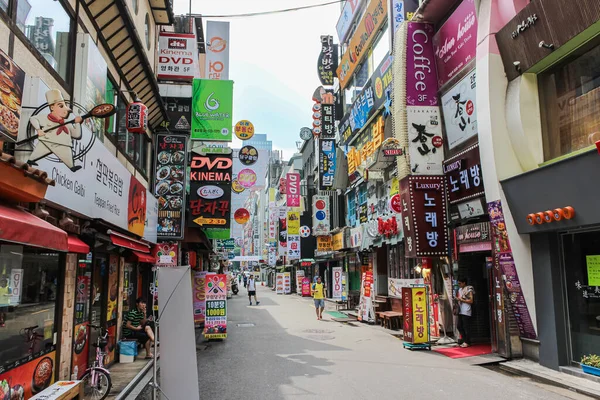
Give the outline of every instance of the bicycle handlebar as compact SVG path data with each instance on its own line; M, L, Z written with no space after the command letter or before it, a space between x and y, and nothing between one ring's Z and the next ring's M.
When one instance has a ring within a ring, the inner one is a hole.
M38 325L34 325L36 326L26 327L28 328L23 328L24 331L31 331L36 329L40 326Z

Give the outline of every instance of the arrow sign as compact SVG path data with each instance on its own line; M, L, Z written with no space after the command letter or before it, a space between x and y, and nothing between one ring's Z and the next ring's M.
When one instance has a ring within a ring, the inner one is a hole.
M214 218L208 218L201 217L194 219L193 222L200 226L207 225L226 225L227 222L226 219Z

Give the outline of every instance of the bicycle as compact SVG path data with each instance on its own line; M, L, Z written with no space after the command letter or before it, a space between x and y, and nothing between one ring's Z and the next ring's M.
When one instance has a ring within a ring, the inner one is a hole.
M35 346L38 341L44 337L44 336L40 334L35 330L40 326L38 325L33 326L21 329L20 334L25 338L25 342L29 344L28 353L30 357L35 351Z
M96 358L91 367L87 369L81 379L83 383L84 392L84 396L82 400L103 400L109 395L112 385L110 373L104 366L103 360L107 354L104 350L108 344L107 340L108 336L108 331L100 326L89 325L91 329L100 330L97 340L97 342L92 345L96 348Z

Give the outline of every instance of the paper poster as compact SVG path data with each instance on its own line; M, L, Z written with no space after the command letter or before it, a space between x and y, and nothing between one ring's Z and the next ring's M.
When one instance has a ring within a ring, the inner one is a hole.
M223 339L227 337L227 276L224 274L214 274L205 276L205 284L206 302L204 335L206 339Z
M588 277L588 286L600 286L600 255L586 255L586 261Z
M7 368L7 372L0 373L0 393L4 393L4 396L8 396L8 386L12 389L13 399L15 392L19 394L19 399L30 399L34 395L44 390L54 382L55 370L55 351L52 351L42 356L34 356L34 359L28 362L25 358L25 362L13 368Z

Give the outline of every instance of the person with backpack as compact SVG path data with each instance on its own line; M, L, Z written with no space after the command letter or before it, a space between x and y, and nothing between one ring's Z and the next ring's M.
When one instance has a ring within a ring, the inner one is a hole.
M475 292L472 286L467 285L467 279L464 277L459 277L458 281L459 289L455 299L458 305L458 318L457 329L458 329L462 339L461 347L465 348L471 346L470 326L470 322L472 314L472 307L474 300Z
M317 316L317 320L322 320L322 315L325 305L324 298L325 300L325 288L321 280L320 275L316 279L316 283L313 283L311 290L315 306Z

